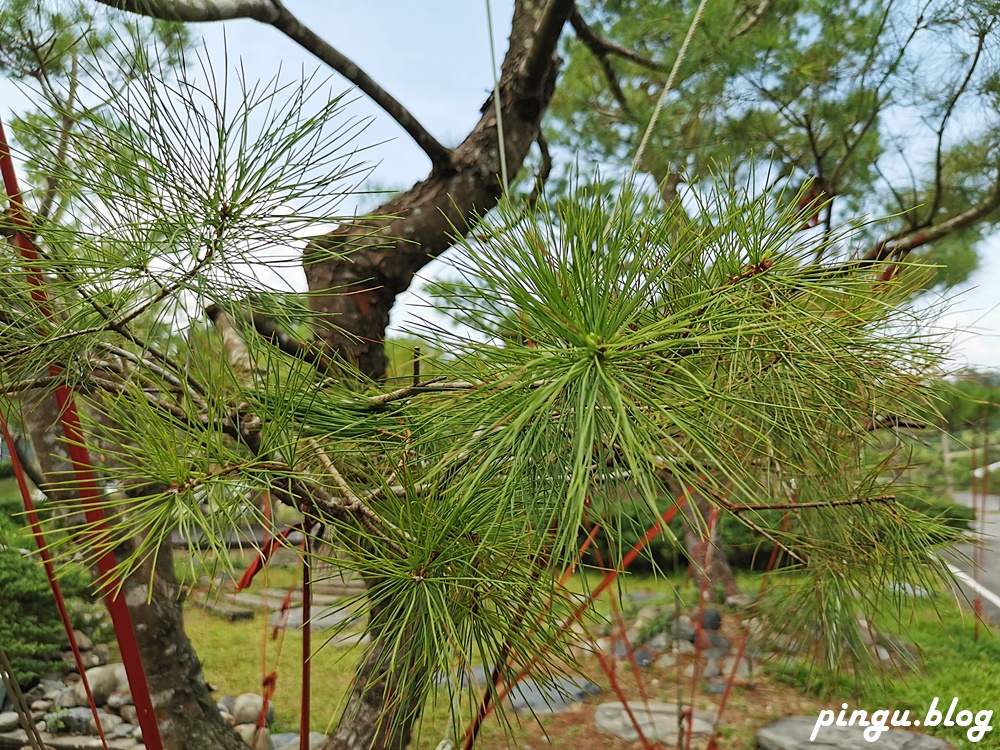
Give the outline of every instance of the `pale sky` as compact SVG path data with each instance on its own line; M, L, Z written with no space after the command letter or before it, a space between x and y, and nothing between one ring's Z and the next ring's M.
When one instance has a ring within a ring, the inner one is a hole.
M289 0L288 7L329 42L365 69L381 86L395 96L445 145L455 145L473 126L493 86L486 10L488 1L492 8L497 60L501 59L509 29L512 0L443 0L417 4L409 0L372 0L362 3L333 0ZM950 294L950 310L936 324L962 331L955 335L955 366L1000 367L1000 239L993 238L982 245L982 267L966 285ZM203 37L211 59L219 64L227 47L231 64L239 58L249 79L271 79L281 65L285 76L292 80L304 68L311 73L320 63L274 29L248 20L191 27ZM347 110L354 116L373 118L362 138L366 143L380 143L367 157L377 162L371 182L381 188L403 188L426 176L430 162L389 117L361 96ZM420 312L411 295L403 295L392 317L395 329L408 317ZM0 112L6 118L21 99L7 82L0 81ZM346 81L333 77L334 90L347 88ZM289 281L300 284L301 273Z

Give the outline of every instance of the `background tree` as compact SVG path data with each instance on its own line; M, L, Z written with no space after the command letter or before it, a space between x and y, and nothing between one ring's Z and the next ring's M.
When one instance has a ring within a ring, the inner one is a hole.
M497 145L497 112L503 123L507 171L516 173L533 143L555 87L558 64L553 54L569 18L578 36L640 8L624 2L574 12L573 2L518 0L514 5L511 37L498 84L498 107L485 107L479 123L456 149L445 149L398 103L352 62L300 23L284 5L263 0L219 3L112 2L113 6L170 21L190 22L245 18L271 25L349 79L394 117L434 165L427 178L371 213L382 218L348 225L314 244L305 258L313 308L321 316L308 319L320 340L371 378L381 376L385 368L381 342L392 302L425 263L451 245L453 233L468 231L500 196L501 153ZM829 197L847 192L837 172L859 171L888 104L875 95L878 106L845 105L840 94L849 81L874 78L881 82L875 89L889 97L912 92L892 77L892 61L914 47L901 43L894 58L891 43L909 39L886 31L911 9L879 5L854 8L848 16L858 19L844 43L819 45L810 64L796 68L795 59L809 44L818 25L838 16L834 9L806 4L785 8L765 3L750 10L711 7L694 49L743 48L743 56L717 68L698 53L680 70L680 82L689 87L706 80L704 89L693 88L689 103L714 91L728 91L748 79L759 84L733 106L770 115L772 123L790 109L795 121L804 119L793 104L833 101L807 114L803 133L788 128L791 157L780 171L794 170L783 178L797 184L814 156L823 171L811 169ZM997 201L989 127L963 149L949 151L959 101L989 101L991 74L979 68L993 58L987 53L996 42L987 7L970 6L959 16L934 9L909 19L920 34L931 21L948 42L963 43L962 29L973 28L983 49L969 58L968 77L958 77L942 101L956 101L937 115L940 148L935 149L934 174L908 191L891 182L889 192L906 206L904 223L867 243L866 258L900 258L915 248L977 226L991 217ZM650 108L665 66L653 65L658 74L632 108ZM686 119L668 109L662 121L669 130L657 139L660 147L671 145L670 130ZM920 219L913 211L924 195L932 195L933 210ZM872 32L867 49L880 50L863 68L863 27ZM675 55L679 33L659 37ZM843 255L844 248L824 241L816 247ZM947 170L965 165L954 181L946 181ZM672 15L679 28L693 11ZM179 622L163 617L171 634L179 630ZM691 150L704 147L704 140L688 138ZM857 185L873 185L870 175L860 174ZM822 146L809 143L821 126ZM658 4L648 3L647 19L656 14ZM830 30L830 39L841 40L843 29ZM658 175L663 169L643 163L641 167ZM733 72L741 61L750 76ZM621 129L625 141L633 131L628 124ZM826 230L831 240L833 220L826 218ZM730 134L739 134L732 112ZM648 69L643 54L635 64ZM350 261L337 250L351 249ZM779 31L792 28L791 41ZM802 223L812 223L813 212L808 212ZM756 40L746 49L738 40ZM333 287L352 294L329 294ZM762 57L770 66L754 68ZM689 118L694 133L700 119ZM722 118L722 104L712 115ZM854 98L866 100L866 89ZM615 33L625 35L625 23ZM42 438L44 423L35 431Z

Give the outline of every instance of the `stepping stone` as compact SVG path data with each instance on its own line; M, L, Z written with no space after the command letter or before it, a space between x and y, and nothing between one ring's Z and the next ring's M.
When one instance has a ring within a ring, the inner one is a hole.
M310 622L310 629L314 631L330 628L347 621L361 620L362 616L353 611L343 608L326 609L313 607ZM287 614L287 628L302 628L304 619L304 609L300 606L290 608ZM269 618L269 624L273 627L279 625L282 619L282 614L274 611Z
M201 595L195 597L191 600L196 606L217 617L233 622L252 619L256 613L253 610L233 604L227 601L212 597Z
M940 739L901 729L890 729L880 734L876 742L868 742L864 735L865 728L857 726L849 727L826 726L819 728L814 741L809 741L817 723L817 716L796 716L783 719L760 730L756 736L755 747L761 750L854 750L871 746L883 750L954 750L954 746ZM910 721L914 718L911 712Z
M557 678L550 681L541 682L531 679L526 679L513 688L507 699L515 712L530 711L535 714L553 714L565 712L577 703L583 702L587 697L599 694L601 689L598 685L588 680L577 678Z
M640 700L629 704L629 708L643 732L643 736L651 743L660 742L672 747L676 744L679 730L679 716L683 710L677 704L654 701L643 704ZM594 720L595 727L603 733L614 735L629 743L637 741L640 737L624 705L618 701L600 704L595 711ZM705 711L694 710L692 715L693 723L692 732L693 736L706 736L712 734L715 716Z

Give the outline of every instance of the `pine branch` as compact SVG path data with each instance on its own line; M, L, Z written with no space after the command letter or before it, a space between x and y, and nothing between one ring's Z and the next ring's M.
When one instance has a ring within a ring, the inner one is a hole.
M588 24L575 6L569 20L578 38L600 59L612 55L618 56L644 68L658 72L665 72L669 71L669 66L654 61L644 57L624 47L602 37Z
M277 0L96 0L106 5L123 11L169 21L200 22L240 19L252 19L268 24L287 36L356 86L399 124L430 159L435 169L450 169L452 152L435 139L417 119L396 99L375 82L364 70L303 23Z
M553 55L565 23L575 9L574 0L549 0L538 22L532 43L523 62L520 82L523 92L532 94L541 88L551 67Z

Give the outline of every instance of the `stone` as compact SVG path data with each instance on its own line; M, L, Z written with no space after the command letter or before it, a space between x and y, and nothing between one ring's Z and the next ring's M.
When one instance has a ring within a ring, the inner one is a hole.
M133 705L123 705L120 710L120 715L125 723L133 725L138 725L137 711Z
M718 659L714 657L708 657L706 663L700 673L702 678L711 679L720 676L721 673ZM695 664L689 664L684 671L684 675L689 678L694 676L695 668Z
M656 701L650 701L646 704L636 703L630 704L629 709L641 728L644 736L651 743L659 742L672 745L676 742L680 726L679 719L684 709L675 704ZM626 708L621 702L602 703L595 709L594 724L598 731L616 736L628 743L637 741L639 736ZM705 711L695 710L692 716L692 732L694 736L704 736L712 734L715 716Z
M642 667L648 667L653 663L655 656L654 652L646 646L642 646L634 652L633 657L637 666Z
M117 663L93 667L86 670L86 678L89 683L96 705L104 705L112 693L128 691L128 684L127 675L123 664ZM78 705L86 705L88 700L81 680L75 687Z
M508 694L507 699L514 711L530 710L534 714L554 714L569 710L574 704L579 703L587 698L600 692L600 687L586 679L561 677L543 682L527 679L517 684Z
M30 707L32 711L41 711L45 712L49 711L52 707L53 703L51 701L43 700L36 700L31 703ZM2 725L1 721L0 725Z
M687 641L693 643L696 637L697 631L690 617L685 615L681 615L672 623L670 632L674 639Z
M704 692L711 695L722 695L726 690L728 686L728 681L724 679L714 679L704 682L702 686Z
M95 645L91 652L91 656L96 657L99 665L104 665L108 663L109 653L109 647L104 643Z
M263 697L254 693L244 693L237 697L233 704L232 716L233 714L237 725L252 724L256 725L260 715L263 705ZM272 722L274 713L273 705L269 705L266 718L267 723Z
M752 595L744 594L734 594L726 597L725 601L725 605L730 608L740 610L748 610L753 607L755 600Z
M235 730L239 735L245 744L256 750L274 750L274 746L271 740L268 730L265 728L258 733L256 724L252 723L244 723L236 725Z
M490 678L489 674L485 668L481 666L472 666L471 668L458 670L451 676L439 673L436 678L435 683L439 686L444 686L450 684L456 685L458 688L463 689L472 686L481 686L486 685Z
M221 717L230 727L236 727L236 720L234 716L227 712L223 711L219 713Z
M74 630L74 636L78 647L81 651L86 652L92 650L94 646L92 639L80 630Z
M309 624L312 631L321 630L340 625L346 621L354 621L361 618L359 614L343 606L324 608L317 613L314 608ZM304 619L304 609L300 606L288 608L287 613L279 611L272 614L269 619L269 624L273 627L278 626L284 622L288 628L302 628Z
M735 670L735 676L737 680L748 680L751 676L755 666L751 660L744 656L737 662L735 656L730 656L723 661L721 668L722 673L728 677Z
M111 732L117 727L125 723L119 716L107 713L99 710L98 715L101 725L105 733ZM97 734L97 724L91 715L88 730L90 734Z
M795 716L782 719L760 730L757 734L755 747L764 750L853 750L874 745L865 739L863 726L841 727L832 726L819 728L815 741L809 741L817 721L817 716ZM875 744L880 750L954 750L954 746L940 739L900 729L893 728L882 733Z
M311 732L309 736L309 746L310 750L317 750L327 740L326 736L318 732ZM293 734L294 740L280 745L276 742L277 735L272 739L275 739L275 746L276 750L299 750L299 734Z
M236 696L226 694L220 697L217 702L218 708L222 711L232 714L235 706Z
M109 696L106 702L107 707L112 709L118 711L124 706L133 704L133 700L130 693L116 692Z
M667 649L669 645L669 636L665 631L661 631L652 636L645 644L647 647L654 651L663 651Z
M59 693L54 702L54 706L57 708L73 708L79 706L80 704L75 688L65 688ZM84 701L86 703L86 697Z
M98 737L78 736L62 736L60 737L43 737L44 744L54 750L102 750L103 746L101 741ZM109 750L134 750L138 747L132 739L108 739Z
M131 737L134 730L135 726L130 723L125 723L123 722L115 727L111 734L116 737L127 738Z
M93 718L89 707L73 707L65 710L47 714L44 717L48 731L54 734L89 734L91 730L91 725Z
M660 656L655 662L654 666L659 669L665 669L674 667L677 662L677 658L676 654L666 653Z
M724 652L729 650L731 647L731 642L724 636L714 631L708 631L707 634L708 640L712 647Z
M695 649L692 642L685 640L677 640L672 643L671 650L678 654L687 654L694 653Z
M890 582L886 587L889 591L896 592L901 592L909 596L917 598L930 598L932 595L928 590L922 587L907 583L900 583Z
M0 732L9 732L19 727L19 715L15 712L4 712L0 714Z
M26 732L20 728L11 732L0 733L0 750L18 750L28 744L28 738Z
M718 610L711 608L705 608L701 615L701 619L702 627L707 630L712 631L718 630L721 627L722 621L721 615Z

